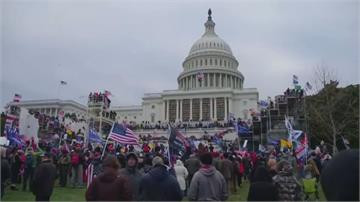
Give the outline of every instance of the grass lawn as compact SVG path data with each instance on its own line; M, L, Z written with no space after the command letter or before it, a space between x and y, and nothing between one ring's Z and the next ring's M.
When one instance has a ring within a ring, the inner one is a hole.
M85 199L85 191L87 191L83 188L64 188L57 186L55 186L55 188L51 198L52 201L84 201ZM9 186L6 190L5 195L2 201L34 201L35 197L31 192L27 191L26 192L22 191L14 191L9 189ZM237 193L232 194L229 198L230 201L246 201L249 187L249 183L245 181L240 188L237 188ZM325 198L320 187L320 201L325 201ZM183 199L186 201L186 198ZM20 187L22 186L17 186Z

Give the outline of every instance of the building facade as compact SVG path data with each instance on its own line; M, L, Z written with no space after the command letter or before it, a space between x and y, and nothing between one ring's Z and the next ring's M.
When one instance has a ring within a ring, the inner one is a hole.
M182 64L183 70L177 78L178 90L166 90L160 93L154 93L144 94L142 106L116 107L111 109L118 113L117 117L118 121L134 121L138 123L144 121L155 123L159 121L164 122L210 121L227 121L230 116L241 118L245 120L251 119L250 114L251 109L257 110L258 92L256 88L243 88L245 78L238 69L239 64L232 52L230 46L215 33L215 24L212 19L210 9L207 21L205 23L205 33L192 46L188 55Z

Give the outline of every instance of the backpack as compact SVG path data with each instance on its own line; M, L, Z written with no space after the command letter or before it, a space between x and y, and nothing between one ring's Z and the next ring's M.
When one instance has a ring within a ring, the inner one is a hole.
M79 154L75 154L71 156L71 164L74 166L78 165L80 162L80 158Z

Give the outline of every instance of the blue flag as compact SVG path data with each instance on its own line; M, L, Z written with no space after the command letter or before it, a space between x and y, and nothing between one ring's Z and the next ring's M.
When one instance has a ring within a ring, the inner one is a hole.
M90 128L89 135L89 142L92 143L90 142L102 143L103 141L101 137L97 134L95 130L91 129Z
M24 144L20 137L16 128L7 128L7 138L10 142L10 145L24 145Z

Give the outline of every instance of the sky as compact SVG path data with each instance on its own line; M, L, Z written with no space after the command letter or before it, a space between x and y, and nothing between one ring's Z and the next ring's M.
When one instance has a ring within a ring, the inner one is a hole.
M244 88L257 88L261 99L280 94L288 87L292 87L292 75L297 75L301 84L314 81L314 68L320 65L335 73L342 86L359 83L359 1L343 0L278 0L224 1L186 0L119 1L115 0L1 0L1 54L0 83L1 106L12 100L15 93L22 94L22 100L47 99L70 99L85 104L89 92L107 90L112 92L112 105L137 105L141 104L144 93L156 93L165 90L177 89L177 76L183 71L182 64L192 45L204 32L204 24L207 19L207 9L211 8L216 33L229 44L239 63L238 69L245 77ZM61 80L67 81L67 85L59 86Z

